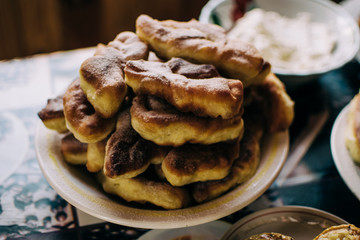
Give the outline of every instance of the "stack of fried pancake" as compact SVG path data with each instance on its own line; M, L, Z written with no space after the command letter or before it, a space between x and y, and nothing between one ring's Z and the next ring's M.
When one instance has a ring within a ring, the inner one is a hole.
M136 21L136 32L123 32L107 45L99 44L93 56L83 62L80 68L80 76L72 82L62 97L63 103L62 128L56 129L52 124L50 129L61 131L64 127L70 131L62 140L61 149L64 159L71 164L85 165L88 171L94 173L106 192L117 195L126 200L143 203L147 202L166 209L176 209L210 200L221 195L250 178L256 171L261 152L260 140L264 134L287 130L294 117L293 102L287 94L283 85L275 75L270 72L270 64L265 61L251 44L227 39L225 31L221 27L192 20L188 22L179 22L170 20L159 21L142 14ZM46 112L53 111L48 104L38 115L45 124L51 120L58 120L58 115L53 119Z

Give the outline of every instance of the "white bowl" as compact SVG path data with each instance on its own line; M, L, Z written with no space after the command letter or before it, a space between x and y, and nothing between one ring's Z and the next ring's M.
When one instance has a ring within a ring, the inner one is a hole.
M345 0L340 3L346 11L348 11L352 17L353 17L355 21L358 21L360 18L360 1L358 0ZM357 60L360 64L360 50L359 50L356 57Z
M313 17L313 21L324 23L330 23L333 30L337 35L336 47L332 53L331 60L325 65L316 69L296 72L292 70L272 66L272 71L288 84L293 85L300 83L306 82L320 76L320 75L339 68L354 58L359 50L360 38L359 28L354 19L343 7L329 0L254 0L251 7L257 7L269 11L276 12L283 16L293 18L300 12L309 12ZM233 0L210 0L204 7L201 12L199 20L205 23L216 23L228 30L233 26L234 22L232 18L232 11L235 4Z

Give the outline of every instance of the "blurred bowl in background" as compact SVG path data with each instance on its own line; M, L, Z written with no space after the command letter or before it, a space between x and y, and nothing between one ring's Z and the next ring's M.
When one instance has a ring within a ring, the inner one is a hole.
M360 28L360 1L358 0L345 0L340 3L346 11L348 11L350 14L354 19L354 20L358 22ZM356 57L357 60L360 64L360 50L359 50Z
M314 22L327 24L335 35L336 40L335 47L331 53L328 61L322 65L315 68L307 69L301 69L297 70L276 66L270 61L272 65L272 71L289 87L293 87L310 81L317 78L323 74L341 67L353 59L356 55L359 49L360 39L359 27L353 17L341 6L328 0L255 0L248 4L247 11L256 8L260 8L266 11L271 11L279 14L284 17L290 18L294 18L300 13L306 12L310 14ZM237 3L233 0L210 0L203 8L199 17L199 21L206 23L211 23L220 25L229 31L235 26L234 11Z

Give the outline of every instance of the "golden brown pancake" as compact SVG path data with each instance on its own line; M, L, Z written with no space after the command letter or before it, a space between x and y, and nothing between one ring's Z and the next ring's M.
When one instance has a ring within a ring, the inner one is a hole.
M113 131L115 127L116 119L112 118L107 119L103 118L95 111L93 107L87 99L86 96L80 86L80 81L81 80L77 79L70 84L63 97L64 113L67 127L74 135L79 141L86 143L93 143L98 142L105 138Z
M193 185L192 190L193 197L197 203L211 200L221 195L226 192L251 178L255 173L257 169L260 159L260 142L263 132L261 124L253 122L248 118L245 119L246 122L251 121L246 126L245 130L244 135L240 143L240 150L239 157L235 159L231 170L229 174L225 178L215 181L198 182Z
M88 145L87 154L87 158L86 167L89 172L98 172L102 170L104 165L105 151L106 144L108 140L108 138L107 138L95 143L89 143Z
M83 143L76 139L73 135L74 134L68 134L61 139L61 144L60 149L65 161L71 164L76 165L85 165L87 161L87 143Z
M191 144L186 144L172 149L165 158L162 163L162 169L167 180L172 186L181 186L200 181L218 180L223 178L228 175L234 161L239 155L239 141L242 136L238 138L240 139L229 142L223 142L209 145Z
M353 160L357 163L360 164L360 92L353 97L353 98L350 103L349 111L347 117L347 122L345 136L345 144L348 151Z
M158 181L150 180L142 176L138 176L133 178L111 178L100 172L98 176L99 180L103 187L104 191L113 194L117 195L129 202L133 202L144 203L148 202L165 209L177 209L185 207L191 202L191 198L188 192L185 188L173 187L169 183Z
M137 61L128 61L125 68L125 81L133 90L138 95L143 94L156 96L164 99L180 111L185 112L191 112L198 116L207 116L215 118L220 116L225 119L231 118L240 113L243 99L243 86L241 82L237 80L218 77L214 77L202 79L198 78L192 79L178 73L174 73L169 65L172 61L164 63L139 60Z
M122 32L116 37L114 41L110 42L107 46L99 45L95 55L85 60L80 67L80 81L81 87L86 94L87 98L94 108L102 117L107 118L113 117L119 109L126 95L127 87L124 80L123 68L127 60L146 59L148 55L148 46L138 38L135 33L129 32Z
M210 144L236 139L242 134L244 127L241 113L230 119L214 118L198 117L190 113L184 113L179 111L165 101L161 99L151 96L140 95L134 98L131 108L131 122L133 127L142 137L159 145L181 146L187 142L191 143Z
M62 96L58 96L58 97L52 99L48 99L47 101L47 105L42 109L38 113L39 118L40 118L45 126L49 129L54 130L60 133L63 133L69 130L67 128L66 126L65 119L63 111L63 101Z
M87 59L82 63L80 71L81 86L85 93L88 99L94 107L94 108L102 117L107 118L114 116L120 107L123 100L126 94L127 88L124 82L124 75L121 66L121 62L119 59L121 55L119 51L113 48L106 48L101 55L96 55Z
M270 71L270 64L263 59L257 49L252 45L236 39L228 39L225 30L221 27L217 25L200 23L199 21L193 20L186 22L180 22L171 20L159 21L152 18L146 15L140 15L136 21L136 32L140 39L147 42L160 58L169 59L173 57L180 57L195 62L213 64L228 76L232 78L240 79L243 83L245 87L262 82L264 78Z
M114 178L132 178L144 172L150 164L149 147L148 141L143 139L131 126L129 109L124 109L118 117L117 129L110 137L107 143L106 147L104 168L104 172L107 177Z
M145 59L148 57L149 51L147 44L140 40L136 34L132 32L128 31L124 31L124 32L119 33L114 40L108 43L108 46L114 48L118 50L122 53L122 63L124 64L129 60Z
M220 75L216 68L213 65L209 64L194 64L181 58L177 58L175 57L170 59L167 63L173 74L179 74L191 79L205 79L209 78L220 77Z
M287 129L292 122L294 115L293 102L287 94L284 87L274 75L270 74L262 84L250 87L246 90L251 92L247 97L252 99L246 101L243 118L245 123L245 131L244 136L240 143L240 157L234 161L231 173L223 179L216 181L210 181L202 183L196 183L192 189L194 199L198 202L207 201L219 196L236 186L246 181L254 175L257 169L261 155L260 141L264 133L282 131Z
M315 238L313 239L316 240L335 240L339 239L344 240L359 240L360 238L360 229L355 226L351 224L343 224L341 225L333 226L326 229Z
M294 117L294 103L287 93L284 85L273 73L269 73L266 77L263 83L255 86L250 87L247 91L247 98L251 100L247 100L247 104L252 101L254 106L257 105L256 107L258 114L262 114L262 117L264 120L265 127L267 132L273 133L287 130L290 126L293 121Z

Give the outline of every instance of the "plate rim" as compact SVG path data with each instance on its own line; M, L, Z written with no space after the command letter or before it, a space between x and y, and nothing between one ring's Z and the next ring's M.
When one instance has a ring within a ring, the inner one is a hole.
M331 151L334 163L341 177L344 181L347 186L354 195L360 200L360 190L357 185L352 176L358 176L358 180L360 181L360 176L357 172L354 167L357 167L347 150L345 144L345 131L347 124L347 115L350 109L350 103L348 103L340 112L336 118L331 131L330 144ZM339 156L339 151L346 151L346 155L342 156Z
M132 227L154 229L162 229L186 227L193 226L220 219L241 209L253 202L266 191L276 179L285 162L289 149L289 130L270 136L277 139L278 145L282 148L271 151L276 153L270 161L263 163L262 168L272 169L273 171L269 171L257 172L253 177L230 192L212 201L183 209L171 210L157 210L139 209L130 207L117 202L114 206L114 212L120 209L121 212L103 215L105 210L110 209L107 206L109 201L113 201L111 195L103 192L104 198L96 199L96 204L100 204L99 209L95 210L84 204L83 202L79 203L71 193L66 193L61 187L58 182L54 181L55 176L50 174L45 161L52 161L56 163L57 159L49 159L49 148L55 146L50 146L52 138L60 138L61 135L55 131L47 129L39 119L35 135L35 147L38 163L43 174L47 181L56 192L69 203L88 214L108 222ZM250 196L240 203L235 202L245 191L254 187L255 191L251 192ZM60 174L67 174L64 169L59 168ZM124 218L125 214L130 214L133 218ZM259 180L263 180L267 176L265 184ZM235 193L239 195L235 197L229 193ZM220 205L225 199L225 206ZM276 155L280 155L279 159L275 159ZM42 142L47 146L40 146ZM45 150L48 155L43 155ZM69 169L75 167L69 165ZM51 156L54 158L60 157L58 156ZM75 192L78 196L81 193Z
M276 214L280 212L297 213L303 213L307 214L316 215L317 217L321 217L326 220L335 222L339 224L348 224L348 222L341 218L335 215L323 210L318 209L313 207L297 205L286 205L284 206L272 207L260 210L252 213L242 218L233 224L233 225L224 235L220 240L227 240L231 239L239 228L247 224L255 219L257 219L264 215Z
M232 224L228 222L221 220L216 220L214 221L213 221L198 225L195 226L191 226L191 228L193 227L194 229L203 230L206 228L211 227L226 228L226 230L221 234L224 235L232 226ZM153 229L145 233L138 238L138 240L142 240L159 239L158 237L161 237L161 234L165 233L168 231L174 231L174 229ZM179 231L183 231L186 233L187 227L183 228L179 228L175 230ZM173 235L172 238L172 239L176 239ZM197 229L199 228L204 228L202 229ZM188 235L188 234L185 235L189 236Z

